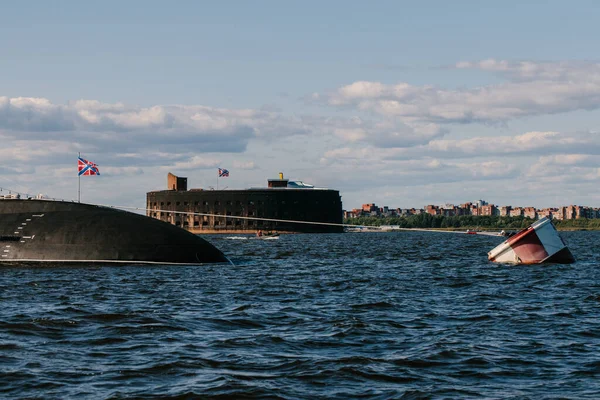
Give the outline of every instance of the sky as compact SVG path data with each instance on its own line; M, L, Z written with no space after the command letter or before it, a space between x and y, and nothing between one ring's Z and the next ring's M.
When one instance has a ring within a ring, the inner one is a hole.
M252 1L106 1L98 2L62 1L3 2L0 18L0 188L31 194L41 193L53 198L77 199L77 154L99 165L101 175L80 178L82 202L144 208L146 191L166 189L167 173L188 177L188 188L240 189L263 186L281 172L287 178L339 190L345 210L367 203L407 208L482 200L499 205L549 207L573 204L600 207L600 58L598 51L600 4L594 1L418 1ZM219 167L229 169L230 177L217 179Z

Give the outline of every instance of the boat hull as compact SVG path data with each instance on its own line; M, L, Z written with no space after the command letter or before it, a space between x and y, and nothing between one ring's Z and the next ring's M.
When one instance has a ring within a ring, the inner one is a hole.
M111 208L78 203L43 200L11 200L0 200L0 265L50 265L97 264L195 264L229 262L222 252L205 240L180 228L145 216Z
M575 262L575 258L558 233L551 221L547 218L543 218L511 237L488 253L489 261L501 263L524 264L556 263L569 264Z

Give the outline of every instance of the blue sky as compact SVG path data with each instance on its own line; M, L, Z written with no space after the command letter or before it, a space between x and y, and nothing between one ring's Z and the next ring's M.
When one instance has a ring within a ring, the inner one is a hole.
M345 209L369 202L396 207L411 207L485 199L496 204L531 205L540 207L576 204L599 206L599 153L600 65L596 55L600 6L591 1L482 2L478 1L382 2L283 2L277 1L235 2L165 1L44 2L25 1L3 6L0 16L0 121L0 186L30 193L42 192L52 197L75 198L77 187L73 163L77 152L98 163L103 176L84 179L84 201L143 207L146 191L165 188L167 171L188 177L190 187L216 187L216 168L227 167L232 175L218 184L232 188L260 186L280 171L290 178L340 190Z

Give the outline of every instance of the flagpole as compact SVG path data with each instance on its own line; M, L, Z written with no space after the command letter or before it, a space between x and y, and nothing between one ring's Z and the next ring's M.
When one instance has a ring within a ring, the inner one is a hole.
M78 170L78 203L80 203L80 175ZM78 154L78 158L80 158L80 151Z

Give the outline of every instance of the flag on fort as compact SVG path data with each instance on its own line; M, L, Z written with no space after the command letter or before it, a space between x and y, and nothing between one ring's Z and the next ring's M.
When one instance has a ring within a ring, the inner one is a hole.
M78 176L81 176L100 175L100 173L97 164L94 163L84 159L80 157L78 157Z
M221 177L229 177L229 171L226 169L218 168L218 176Z

